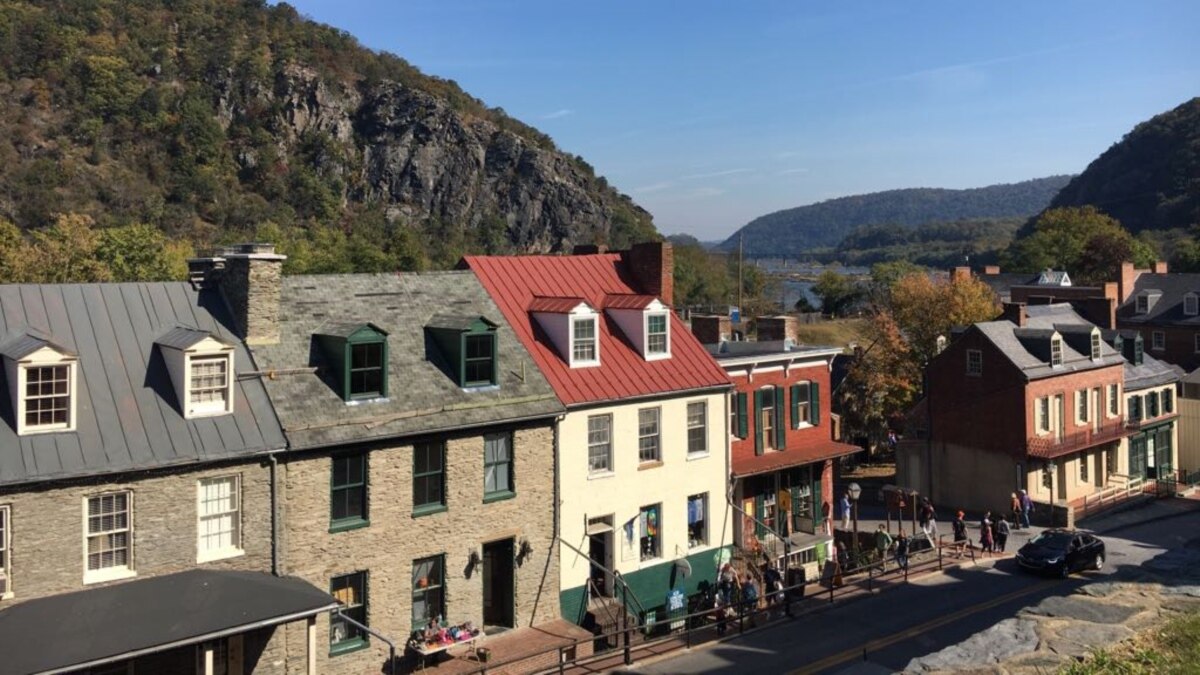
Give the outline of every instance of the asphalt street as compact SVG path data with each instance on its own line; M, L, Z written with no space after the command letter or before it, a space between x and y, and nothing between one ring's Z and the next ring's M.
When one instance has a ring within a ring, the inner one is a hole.
M1200 512L1190 511L1165 519L1130 525L1102 537L1109 551L1103 571L1078 574L1066 580L1040 578L1021 572L1012 558L959 568L914 580L909 584L764 629L626 672L663 674L704 673L878 673L900 671L913 659L956 644L1049 597L1070 595L1079 587L1138 567L1168 549L1181 546L1200 532ZM1029 535L1023 532L1010 539L1010 547L1023 545Z

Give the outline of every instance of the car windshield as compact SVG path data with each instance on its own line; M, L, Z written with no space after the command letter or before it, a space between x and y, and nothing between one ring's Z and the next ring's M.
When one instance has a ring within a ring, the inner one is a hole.
M1065 549L1072 539L1073 535L1062 532L1043 532L1034 537L1030 542L1032 544L1049 547Z

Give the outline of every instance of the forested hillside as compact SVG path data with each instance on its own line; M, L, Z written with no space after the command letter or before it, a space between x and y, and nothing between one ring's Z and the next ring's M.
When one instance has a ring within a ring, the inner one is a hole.
M559 152L549 137L463 92L455 82L425 75L399 57L367 50L344 32L306 20L287 4L268 6L261 0L9 0L0 2L0 217L18 226L0 231L0 246L33 246L72 239L64 233L91 229L96 237L116 227L152 249L162 243L155 230L175 242L171 255L178 259L183 249L248 238L274 239L289 256L289 271L389 270L451 265L463 252L556 251L580 242L620 245L657 236L648 213L610 187L583 159ZM33 237L58 221L62 225L50 239ZM110 270L112 279L128 274Z
M847 265L868 266L878 263L902 260L933 268L946 268L968 263L976 265L996 263L1001 253L1011 242L1015 233L1023 221L1016 218L1003 219L978 219L920 225L914 228L897 225L875 225L858 228L845 237L827 257Z
M1041 211L1068 181L1070 176L1054 176L1017 183L962 190L920 188L896 190L840 198L776 212L755 219L736 232L721 245L724 250L735 250L740 237L744 236L744 249L747 256L804 255L813 248L834 247L856 228L869 225L894 225L910 227L931 223L979 219L1024 218Z

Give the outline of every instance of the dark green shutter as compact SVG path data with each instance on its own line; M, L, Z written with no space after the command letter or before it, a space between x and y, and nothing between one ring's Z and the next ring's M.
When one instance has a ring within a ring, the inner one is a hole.
M764 443L762 425L761 427L763 402L763 390L756 390L754 393L754 420L755 448L756 455L762 455Z
M800 403L799 394L801 390L801 385L797 384L793 384L790 388L790 393L791 415L790 421L792 429L798 429L801 422L799 404Z
M820 406L819 383L815 382L809 383L809 423L815 426L820 424Z
M1141 421L1141 396L1134 396L1129 399L1129 417L1131 421Z
M785 401L786 391L784 387L774 387L775 409L775 448L781 450L786 449L786 435L787 427L785 421L785 416L786 410Z
M811 492L813 501L812 510L814 521L814 531L818 531L823 525L825 519L824 506L822 491L822 477L825 462L821 462L811 466L816 475L813 480Z
M761 524L764 518L765 506L765 501L764 496L761 494L755 497L755 531L757 537L764 537L768 530Z
M737 427L736 434L739 438L744 439L748 437L748 411L747 413L748 395L744 392L737 392L736 397Z
M1159 397L1158 392L1151 392L1148 396L1148 416L1152 418L1159 416Z
M1170 389L1164 390L1162 395L1163 399L1163 413L1169 414L1174 412L1174 391Z

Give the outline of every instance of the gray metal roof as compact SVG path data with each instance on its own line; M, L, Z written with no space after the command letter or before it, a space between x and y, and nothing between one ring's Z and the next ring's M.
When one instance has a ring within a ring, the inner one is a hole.
M1200 293L1200 273L1175 273L1159 274L1144 272L1136 278L1133 289L1128 298L1117 309L1118 320L1123 323L1169 324L1189 327L1200 327L1200 316L1189 316L1184 314L1184 296L1190 293ZM1151 297L1149 311L1145 314L1136 314L1136 298L1143 293Z
M231 320L215 291L196 291L186 282L151 283L43 285L0 285L0 339L6 342L30 333L46 335L78 357L77 430L18 437L7 382L0 390L0 485L152 468L231 458L285 447L285 441L259 380L238 378L235 383L235 409L231 415L186 420L181 413L165 362L155 347L155 340L181 324L204 330L235 346L235 369L240 372L254 369L249 354L230 330Z
M36 335L37 331L32 330L20 334L5 342L0 349L0 355L15 360L21 359L45 347L49 347L64 355L74 356L74 353L52 341L47 337Z
M326 446L557 415L565 410L502 315L471 271L420 273L293 276L283 277L280 342L274 345L256 345L251 348L262 370L292 370L267 380L266 386L292 448L299 449ZM313 346L313 334L329 323L362 324L368 320L388 332L389 399L346 403L332 383L322 353ZM482 317L497 323L498 386L469 391L462 390L449 374L450 370L433 340L427 340L425 328L435 315Z
M485 317L481 317L477 315L455 314L443 314L439 313L431 317L425 326L430 328L463 331L468 330L473 327L476 322L482 319L484 322L495 326L495 322Z
M211 338L229 346L229 342L207 331L183 326L177 326L155 340L157 345L178 350L186 350L207 339Z
M1021 329L1008 320L975 323L975 327L997 347L1029 379L1037 379L1122 364L1125 359L1102 340L1101 347L1101 358L1094 361L1090 358L1090 353L1084 354L1077 350L1070 340L1064 339L1062 347L1062 366L1051 366L1049 340L1056 330L1054 326L1093 326L1074 311L1068 303L1027 306L1027 326Z
M831 346L798 345L789 340L759 341L730 341L726 340L716 344L704 344L705 348L713 357L719 361L756 356L777 356L781 358L791 358L802 357L809 354L816 355L830 355L842 352L843 348Z

